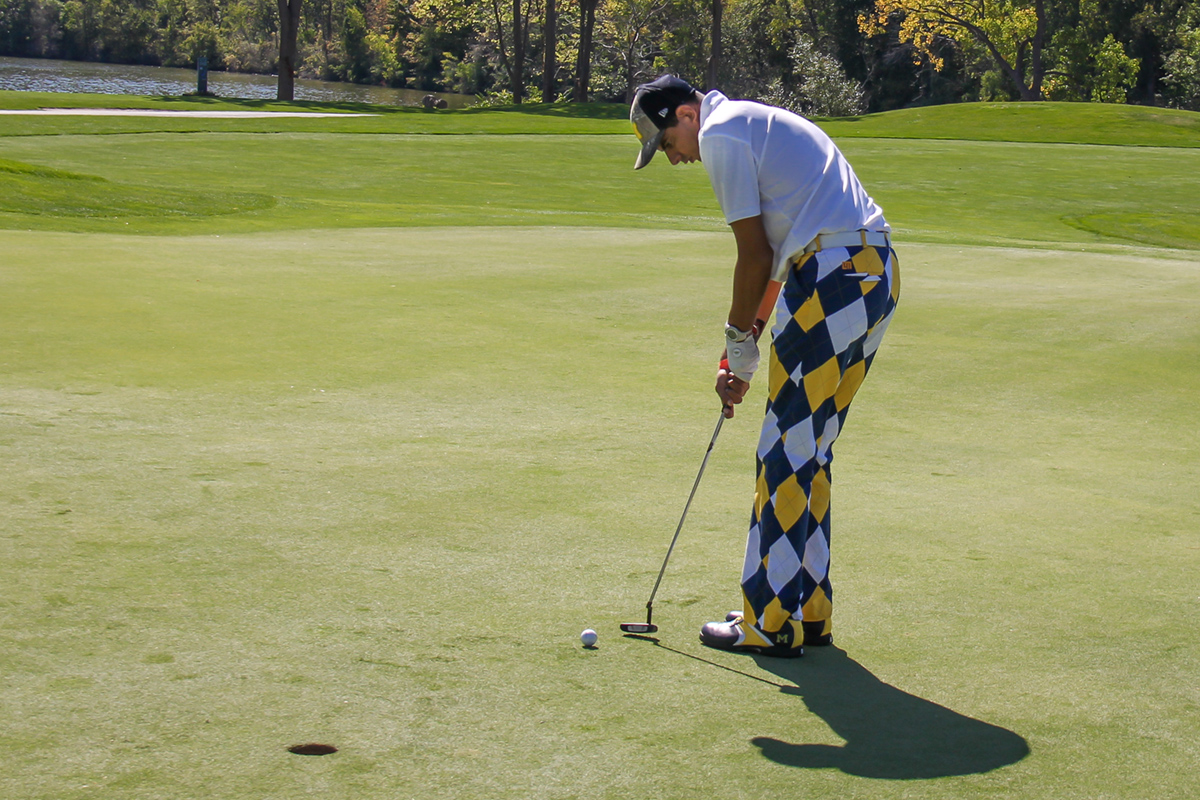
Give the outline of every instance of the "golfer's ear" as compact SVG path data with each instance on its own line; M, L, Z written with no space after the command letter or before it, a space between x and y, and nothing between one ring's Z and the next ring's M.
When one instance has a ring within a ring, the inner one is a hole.
M682 104L676 108L676 118L686 118L693 122L697 122L699 115L699 108L692 104Z

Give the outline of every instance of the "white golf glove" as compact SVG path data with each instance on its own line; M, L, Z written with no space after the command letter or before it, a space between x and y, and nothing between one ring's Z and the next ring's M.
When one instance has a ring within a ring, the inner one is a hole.
M759 365L760 355L758 347L754 337L750 335L740 342L736 342L726 339L726 354L730 372L743 381L750 382Z

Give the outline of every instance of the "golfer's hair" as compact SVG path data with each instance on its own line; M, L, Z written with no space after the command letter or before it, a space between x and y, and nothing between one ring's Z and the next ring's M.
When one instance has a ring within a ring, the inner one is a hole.
M680 105L688 105L699 106L703 100L703 94L697 90L693 93L691 97L683 99L673 107L668 115L665 119L662 127L665 129L673 126L678 123L678 119L676 115L676 111Z

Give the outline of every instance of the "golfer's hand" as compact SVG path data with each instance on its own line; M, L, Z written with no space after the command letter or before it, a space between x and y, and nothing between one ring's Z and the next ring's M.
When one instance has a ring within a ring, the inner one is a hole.
M726 369L722 367L718 369L715 388L724 408L724 414L726 418L734 418L734 406L742 402L750 386L749 382L740 379Z

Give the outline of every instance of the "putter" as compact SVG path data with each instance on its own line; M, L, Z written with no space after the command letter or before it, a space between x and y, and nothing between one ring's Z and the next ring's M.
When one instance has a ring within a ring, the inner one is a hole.
M653 603L656 594L664 574L666 567L687 515L689 507L696 492L710 455L725 418L723 407L711 439L680 519L647 604L647 614L645 623L620 623L620 628L623 632L633 634L650 634L658 631L658 626L652 623Z

